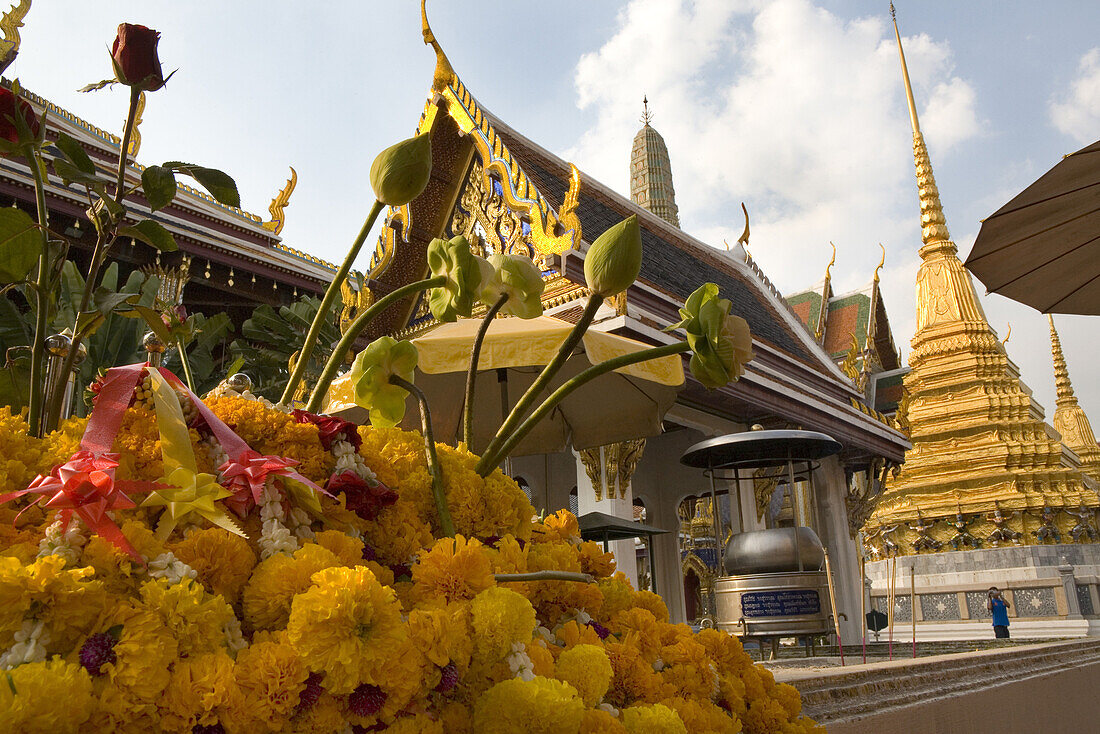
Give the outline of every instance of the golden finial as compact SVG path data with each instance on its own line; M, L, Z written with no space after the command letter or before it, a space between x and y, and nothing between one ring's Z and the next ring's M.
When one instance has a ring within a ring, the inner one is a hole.
M426 12L426 0L421 0L422 22L422 31L425 44L432 46L436 54L437 60L436 68L433 77L433 91L440 92L446 88L457 76L430 27Z
M1058 407L1072 406L1077 404L1067 367L1062 350L1059 336L1056 330L1052 315L1047 314L1050 331L1051 345L1055 376Z
M288 205L290 197L296 186L297 180L297 175L295 170L291 165L290 169L291 175L284 186L273 199L269 206L269 211L272 217L271 221L265 222L261 225L266 229L271 231L277 235L281 232L285 224L285 219L284 208Z
M893 21L913 133L916 173L918 181L922 228L922 241L925 246L935 243L943 243L940 247L921 250L922 258L936 250L945 249L954 252L956 247L951 241L927 149L920 128L909 75L895 15L892 10Z
M581 185L581 175L579 170L574 164L569 163L570 171L569 183L559 215L559 221L567 231L572 230L574 235L572 239L574 249L579 248L582 237L582 231L581 222L576 212L579 201L579 193Z
M1011 324L1009 321L1007 324L1007 329L1005 337L1001 341L1002 347L1004 347L1008 342L1011 336L1012 330Z
M879 245L882 250L882 256L879 263L874 272L873 280L877 283L880 279L879 272L883 268L886 256L886 252L884 247L880 242Z
M647 96L643 95L643 115L641 121L644 126L648 126L652 120L652 113L648 109L648 101Z
M749 223L749 216L744 201L741 204L745 219L745 227L743 232L739 238L738 241L742 246L747 247L749 243L750 230Z
M829 243L832 249L832 256L830 261L827 266L824 279L826 284L826 289L831 281L831 268L835 263L836 249L835 244L830 241Z
M856 367L861 351L856 338L854 332L850 332L851 346L845 358L840 366L841 371L854 382L858 382L860 376L859 371Z
M141 145L141 135L139 127L142 122L142 118L146 103L146 94L143 90L139 96L138 104L135 110L135 114L131 136L127 151L129 157L136 157Z
M30 10L32 0L20 0L17 4L11 7L0 19L0 29L3 33L3 38L0 42L0 72L7 68L15 59L19 49L21 40L18 29L24 25L22 21Z

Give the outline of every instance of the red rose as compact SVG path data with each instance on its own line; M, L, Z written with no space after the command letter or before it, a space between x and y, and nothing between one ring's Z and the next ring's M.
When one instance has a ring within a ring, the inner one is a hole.
M157 46L160 36L159 32L140 25L123 23L118 28L117 35L112 47L112 58L117 78L121 83L144 90L153 91L160 89L165 83L157 53Z
M351 470L331 475L326 485L326 489L334 495L342 491L345 495L345 507L365 520L374 520L382 509L395 503L398 498L398 494L379 482L368 483Z
M361 445L361 438L358 432L356 424L337 417L325 415L318 415L304 410L296 409L291 412L297 423L310 423L317 426L320 439L325 450L331 450L331 446L334 441L342 438L348 442L357 450Z
M12 92L6 89L0 88L0 137L14 144L19 143L19 132L15 122L17 107L22 118L33 135L37 136L40 127L38 119L31 105L22 99L18 99Z

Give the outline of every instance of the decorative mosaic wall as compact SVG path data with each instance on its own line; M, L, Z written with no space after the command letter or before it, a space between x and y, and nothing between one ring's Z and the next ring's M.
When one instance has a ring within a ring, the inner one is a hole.
M991 613L987 610L986 605L988 598L987 592L983 591L971 591L966 593L966 602L968 611L968 615L971 620L991 620Z
M957 593L940 593L938 594L930 594L918 595L923 621L955 621L960 619L960 613Z
M909 595L896 595L895 600L894 619L895 625L900 622L907 622L911 621L911 605ZM880 596L878 597L872 597L872 604L873 608L888 615L886 604L886 597Z
M1016 616L1021 617L1046 617L1059 616L1055 599L1054 589L1049 587L1042 588L1026 588L1013 590Z
M1076 584L1076 592L1081 614L1084 616L1094 616L1096 612L1093 605L1092 598L1089 585L1083 584Z

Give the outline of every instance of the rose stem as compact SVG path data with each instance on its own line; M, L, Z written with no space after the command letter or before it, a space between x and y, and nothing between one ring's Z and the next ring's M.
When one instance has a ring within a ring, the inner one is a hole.
M322 375L312 391L306 410L314 413L321 409L324 397L347 353L361 333L377 315L394 303L408 296L430 288L442 286L446 281L446 276L438 276L402 286L380 299L358 316L349 326L337 344L325 365ZM298 365L303 363L300 357Z
M477 369L484 338L491 323L497 314L509 299L509 294L504 293L499 298L489 309L481 323L474 341L467 376L464 407L463 412L463 438L468 450L472 451L473 441L473 403L475 392Z
M49 277L49 241L46 231L48 219L39 155L27 145L26 152L29 166L34 177L38 221L42 242L42 248L39 258L35 287L35 299L36 307L34 340L32 344L31 357L30 391L28 413L28 425L33 436L42 437L45 432L45 422L42 415L45 395L44 358L46 332L48 327L47 316L49 305L48 283Z
M75 365L83 335L78 327L80 315L86 310L97 283L100 268L117 236L117 225L125 215L122 214L118 222L113 222L110 235L96 223L97 239L90 262L87 276L79 307L76 313L77 322L74 326L72 340L60 374L65 377L71 374ZM141 90L136 87L131 87L129 105L120 148L114 199L120 206L126 195L125 186L125 176L129 155L128 150L133 131ZM46 423L56 422L61 413L61 404L65 390L55 390L44 418Z
M195 387L186 351L181 337L177 337L176 344L180 359L182 368L188 387L191 392L195 392Z
M552 570L544 570L535 572L517 573L506 573L494 574L494 578L498 583L507 582L546 581L550 580L571 581L583 583L594 583L595 579L591 574Z
M515 405L489 444L478 466L483 466L485 455L496 454L505 437L511 432L520 421L525 412L530 408L540 393L564 364L584 335L605 299L602 295L592 294L579 320L560 347L557 353Z
M300 353L283 394L279 402L288 405L293 401L293 396L302 380L330 309L376 220L384 205L381 201L376 200L373 205L359 233L348 252L343 262L326 290L321 303L301 347Z
M556 390L513 432L503 442L497 452L484 454L475 469L483 477L488 476L499 462L522 440L527 433L569 394L589 381L605 373L630 365L670 355L690 351L690 346L685 342L678 342L648 349L610 359L588 368L567 381Z
M426 459L429 471L432 477L432 492L439 517L441 530L448 537L455 537L455 531L449 510L443 484L442 469L436 451L430 413L426 397L421 389L412 383L396 375L390 375L389 382L406 390L415 396L419 405L426 452Z

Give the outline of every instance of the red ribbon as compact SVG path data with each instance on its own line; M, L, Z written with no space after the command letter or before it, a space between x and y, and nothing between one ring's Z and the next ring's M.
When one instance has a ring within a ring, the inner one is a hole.
M268 476L281 476L293 479L300 476L290 468L300 463L280 456L262 455L252 449L248 449L237 457L229 459L219 467L222 485L234 494L224 501L240 516L244 517L250 508L259 504ZM302 478L306 484L312 484Z
M24 495L38 495L43 506L58 510L63 524L67 525L73 514L80 518L89 529L103 537L144 565L145 561L130 544L107 512L118 509L130 509L137 506L125 492L148 491L166 486L155 482L115 480L115 475L118 465L118 454L80 450L69 461L55 468L49 475L37 477L27 489L0 496L0 504Z

